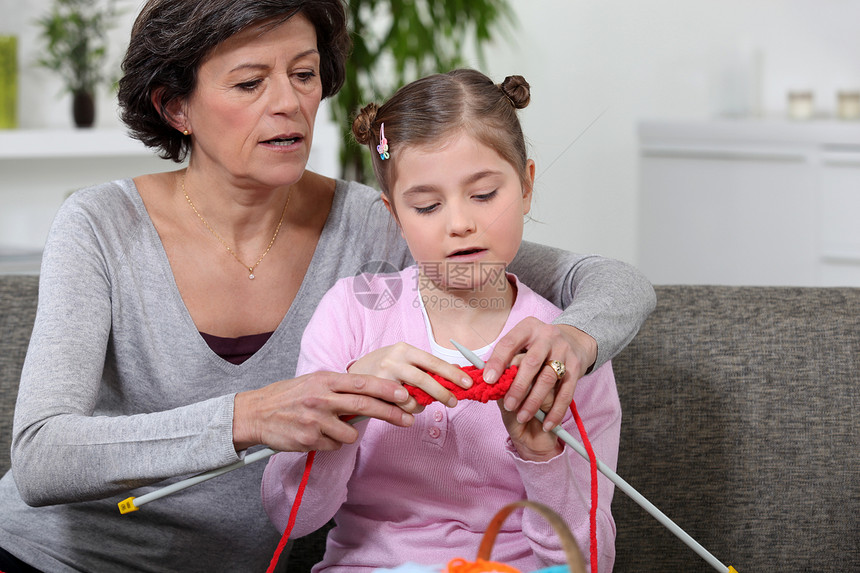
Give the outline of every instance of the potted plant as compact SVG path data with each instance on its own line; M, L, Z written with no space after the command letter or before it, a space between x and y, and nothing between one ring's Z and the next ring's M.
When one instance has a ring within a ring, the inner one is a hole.
M351 122L361 105L386 98L398 87L429 73L444 72L463 65L465 47L472 46L482 62L484 45L507 23L513 25L516 21L507 0L471 0L465 1L433 0L350 0L348 4L353 49L347 68L344 86L331 102L332 117L343 132L343 146L340 153L341 173L344 178L367 182L372 176L368 156L350 137Z
M106 32L116 24L117 11L114 0L54 0L49 13L36 21L42 30L40 36L46 44L44 54L38 60L39 65L58 72L64 81L65 87L73 96L73 116L77 127L91 127L95 119L95 90L101 84L111 84L111 79L105 70L108 40Z

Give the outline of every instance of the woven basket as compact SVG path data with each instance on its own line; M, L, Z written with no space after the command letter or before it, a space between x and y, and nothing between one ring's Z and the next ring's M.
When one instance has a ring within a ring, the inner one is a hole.
M535 511L544 517L553 528L560 539L567 559L567 563L570 573L586 573L586 568L582 554L569 528L562 518L553 510L542 504L527 500L523 500L511 503L501 508L491 521L485 532L478 550L477 560L490 561L490 555L497 535L503 523L510 514L519 507L528 508Z

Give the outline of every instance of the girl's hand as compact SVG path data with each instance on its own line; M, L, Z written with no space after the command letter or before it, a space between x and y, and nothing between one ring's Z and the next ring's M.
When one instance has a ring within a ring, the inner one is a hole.
M348 372L356 374L367 374L420 388L435 399L449 407L457 406L457 399L452 393L436 381L428 372L437 374L463 388L470 388L473 380L458 367L406 343L400 342L371 352L357 360L348 368Z
M414 398L397 382L365 375L357 375L329 372L317 372L293 379L276 382L260 389L238 393L234 399L233 433L234 446L238 452L253 445L262 444L279 451L335 450L358 439L358 431L342 418L357 415L372 417L402 427L411 426L414 421L413 413L421 409Z
M498 404L504 423L512 442L521 458L525 460L536 461L548 461L561 453L563 448L555 434L545 431L538 419L533 418L524 423L518 422L516 412L509 412L503 405L503 400L499 400ZM551 395L542 405L542 408L550 408L553 401Z
M550 395L554 397L542 427L548 432L562 421L572 401L577 381L593 365L597 355L597 343L591 336L571 326L547 324L531 316L520 322L497 343L491 356L485 363L484 380L494 383L506 366L511 363L515 355L524 351L517 374L504 399L503 408L510 412L516 412L516 420L522 424L531 420ZM558 360L564 363L566 372L562 379L558 379L554 370L547 365L547 360Z

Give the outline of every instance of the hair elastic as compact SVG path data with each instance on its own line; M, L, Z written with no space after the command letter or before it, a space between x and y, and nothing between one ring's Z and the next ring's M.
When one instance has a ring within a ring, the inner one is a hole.
M380 126L380 144L376 147L382 161L390 158L388 142L384 135L384 121Z

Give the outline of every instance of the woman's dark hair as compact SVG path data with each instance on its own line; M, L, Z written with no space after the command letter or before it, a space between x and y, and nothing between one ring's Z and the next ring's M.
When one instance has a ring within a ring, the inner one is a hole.
M334 95L343 84L350 43L343 0L147 0L132 28L129 46L122 65L123 75L119 82L118 97L122 120L129 127L131 135L150 147L158 150L160 156L178 162L184 160L190 148L190 139L171 126L166 115L169 103L189 97L195 90L199 66L217 46L230 37L252 26L262 25L275 27L300 12L315 27L321 67L320 72L324 98ZM152 103L152 93L157 93L161 111Z
M523 183L527 183L527 151L524 137L516 110L526 107L530 100L530 86L522 76L508 76L499 86L481 72L469 69L459 69L443 74L431 75L408 84L400 89L385 103L380 106L374 103L365 106L358 114L351 128L357 142L370 148L373 156L373 165L381 190L390 197L390 184L396 176L396 159L398 150L410 145L425 146L443 143L457 133L464 132L491 148L515 168ZM383 123L391 159L382 160L376 148L380 140L380 127Z

